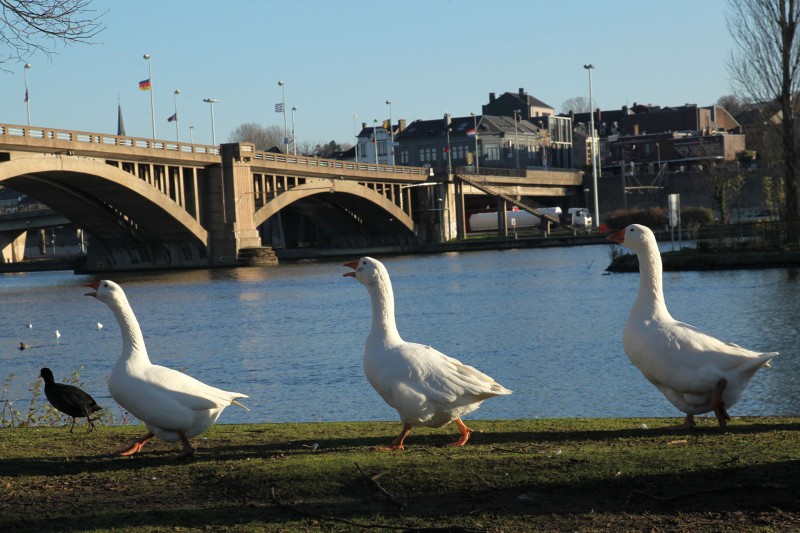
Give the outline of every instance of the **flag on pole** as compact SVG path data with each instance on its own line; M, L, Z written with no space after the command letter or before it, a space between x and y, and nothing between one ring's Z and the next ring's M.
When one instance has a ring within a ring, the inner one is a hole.
M276 113L280 113L284 112L284 104L282 103L276 103L275 106L275 111Z
M388 130L390 127L390 121L388 120L384 120L382 124L382 126L383 128Z
M167 121L170 122L177 121L177 112L175 113L169 117L168 117Z
M150 79L146 79L139 82L139 89L142 90L151 90L151 83Z
M29 100L29 96L28 89L26 88L24 101L26 104Z
M469 137L473 137L475 136L477 132L476 131L474 128L471 128L466 131L466 135Z

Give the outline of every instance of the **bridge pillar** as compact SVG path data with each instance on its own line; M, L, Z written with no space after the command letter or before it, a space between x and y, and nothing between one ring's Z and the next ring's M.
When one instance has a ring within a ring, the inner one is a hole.
M210 168L208 183L209 213L209 260L212 265L235 264L240 257L240 252L245 249L258 249L263 248L253 216L255 212L254 186L250 166L250 155L254 150L253 144L248 143L221 144L222 162L220 166ZM248 151L247 146L253 147Z
M24 260L24 253L27 234L26 230L16 230L12 231L6 231L0 232L0 248L2 252L2 263L17 262Z

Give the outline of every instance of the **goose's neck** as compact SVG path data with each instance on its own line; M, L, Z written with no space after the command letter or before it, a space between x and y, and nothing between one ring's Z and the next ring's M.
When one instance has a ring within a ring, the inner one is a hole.
M647 243L645 249L638 253L640 276L640 283L639 290L635 304L636 308L652 317L669 315L665 303L662 281L663 273L661 256L656 243Z
M388 343L399 342L401 338L397 329L395 317L393 290L390 282L368 285L372 308L372 322L368 340L375 340L380 339Z
M120 327L123 344L122 353L118 363L150 363L141 329L133 311L129 304L126 303L118 306L110 306L118 321Z

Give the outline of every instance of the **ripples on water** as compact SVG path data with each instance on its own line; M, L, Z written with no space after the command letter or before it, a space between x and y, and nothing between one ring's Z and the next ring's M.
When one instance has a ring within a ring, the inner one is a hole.
M485 372L513 391L513 395L489 400L469 418L508 419L516 418L681 416L629 362L621 347L621 330L638 289L638 274L603 275L610 260L608 246L569 247L384 258L394 285L398 328L404 339L428 344ZM234 407L225 410L220 422L394 420L398 416L374 392L364 377L361 361L371 315L368 294L362 285L341 275L349 270L337 262L282 265L278 267L156 273L115 274L109 277L122 285L141 324L152 362L183 370L209 384L250 395L249 413ZM95 278L59 273L4 274L0 280L0 376L15 373L7 394L23 412L41 366L50 366L59 381L79 368L83 388L119 416L120 411L107 392L106 379L122 347L115 318L106 305L85 296L84 284ZM749 348L782 352L769 369L759 371L731 415L797 415L800 405L797 358L800 279L794 270L773 269L750 271L665 273L666 302L673 316ZM17 348L21 340L33 346L22 353Z

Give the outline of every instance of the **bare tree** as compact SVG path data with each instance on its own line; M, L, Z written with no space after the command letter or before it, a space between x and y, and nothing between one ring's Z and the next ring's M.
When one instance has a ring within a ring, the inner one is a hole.
M53 48L57 43L70 44L91 44L91 40L99 34L105 27L99 22L104 13L98 15L89 8L92 0L0 0L0 49L7 49L0 52L0 64L24 59L38 52L44 53L49 57L54 53Z
M727 19L729 31L736 45L728 63L728 68L737 92L749 100L758 104L764 113L763 123L774 123L780 133L785 193L784 215L787 221L794 223L800 221L798 201L798 177L800 149L796 129L797 98L800 85L800 7L797 0L750 0L746 2L727 0L731 11ZM791 224L790 240L800 241L800 232L795 224Z
M571 111L577 113L586 113L590 111L590 107L589 98L582 96L576 96L568 99L561 104L561 112L565 114L569 113Z
M283 129L276 125L265 127L253 122L248 122L238 126L230 133L229 142L250 142L255 144L256 150L265 151L277 146L282 148L283 144Z

